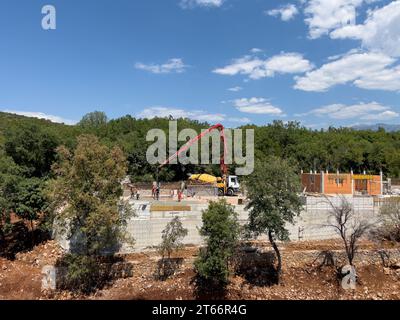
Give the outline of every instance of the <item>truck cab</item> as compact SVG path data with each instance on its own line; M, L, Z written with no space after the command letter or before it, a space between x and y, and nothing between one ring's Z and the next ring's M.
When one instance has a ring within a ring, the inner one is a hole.
M239 193L240 188L240 184L238 180L238 177L233 175L229 175L227 178L226 185L227 183L227 189L226 194L230 196L232 196Z
M218 178L220 179L218 183L219 193L220 196L226 195L229 196L233 196L239 193L240 189L240 184L238 180L238 177L233 175L229 175L225 177L227 178Z

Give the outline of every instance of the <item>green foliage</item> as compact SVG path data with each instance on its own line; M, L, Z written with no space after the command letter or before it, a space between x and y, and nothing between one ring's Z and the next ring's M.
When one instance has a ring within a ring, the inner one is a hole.
M207 210L203 211L202 219L203 225L200 230L200 234L205 237L206 247L201 249L198 259L195 262L196 271L201 278L211 281L214 283L227 284L229 275L229 263L237 245L239 234L239 226L236 212L234 210L233 206L229 205L224 199L217 202L210 202Z
M98 257L75 254L66 254L63 258L62 262L58 262L58 267L65 268L66 272L65 276L62 282L61 289L66 289L87 294L93 291L97 287L99 287L100 283L105 280L102 277L99 266L99 262L97 258Z
M126 161L122 152L118 147L110 148L100 143L94 135L83 135L78 137L78 144L73 153L64 147L59 147L57 155L58 160L53 169L56 179L49 184L48 195L52 202L53 209L56 213L55 221L61 227L61 231L68 232L68 238L76 237L76 242L72 241L72 254L64 257L60 263L66 266L67 270L66 288L86 292L90 291L99 284L99 279L104 278L100 273L99 257L104 254L110 255L116 251L121 241L126 240L125 227L128 218L133 215L132 210L119 201L122 191L120 183L126 174Z
M286 160L275 157L269 157L262 161L257 161L255 165L255 170L253 174L247 177L245 184L249 201L245 208L249 210L249 218L248 229L256 235L267 234L270 242L274 249L278 259L278 268L277 266L278 281L282 266L281 256L275 240L289 240L288 230L286 229L285 224L294 222L294 217L300 213L302 206L301 200L299 194L301 190L299 176L296 172L294 167Z
M326 130L310 130L295 122L274 121L270 124L262 126L243 126L242 129L255 129L255 153L256 159L262 160L266 157L272 155L286 159L292 159L296 161L298 170L312 170L348 171L352 169L356 172L378 173L381 168L385 175L393 178L400 177L400 132L393 132L362 130L354 130L347 128L330 128ZM146 142L147 131L154 128L160 128L168 135L169 118L136 119L128 115L120 118L108 121L104 113L100 112L93 112L83 118L80 125L73 126L51 123L50 121L0 113L0 146L5 139L5 132L16 132L33 125L51 137L55 137L58 145L65 145L72 150L76 145L76 137L84 133L94 134L105 144L110 147L119 146L123 151L128 161L128 171L134 181L150 181L154 179L155 168L147 163L145 155L147 148L152 142ZM215 174L220 174L218 165L191 165L185 166L172 165L165 167L159 178L169 181L178 181L187 178L187 172L211 172ZM40 150L36 147L25 146L20 139L23 147L17 158L27 167L34 171L33 175L37 176L48 171L48 161L39 159L44 152L38 152L39 156L31 157L23 150ZM185 128L191 128L200 133L201 129L209 128L210 124L186 119L178 119L178 130ZM31 132L36 136L39 130ZM50 163L54 160L50 155ZM37 136L34 140L40 140ZM231 170L235 169L233 164Z
M49 172L52 164L55 158L55 149L58 143L55 136L48 132L44 129L32 123L12 127L6 131L5 138L5 152L13 159L15 163L23 169L26 176L41 177L46 176Z
M129 164L128 169L128 174L133 177L135 177L135 181L140 182L151 182L154 180L153 175L149 172L155 172L156 168L152 166L147 162L146 155L146 149L137 149L129 153L127 159ZM142 173L147 172L147 175Z
M47 205L47 203L43 193L43 181L38 178L27 178L23 176L24 170L17 166L10 157L6 156L0 152L0 233L4 235L5 231L10 228L10 217L11 213L15 213L21 218L30 221L32 227L33 222L39 218L39 214L43 212Z
M291 158L296 160L298 169L311 170L323 170L327 169L333 171L337 169L349 172L352 168L356 173L365 170L369 173L378 173L381 168L385 174L395 177L399 174L399 162L400 132L393 132L362 130L355 130L348 128L330 128L326 130L311 130L301 126L296 122L290 122L285 124L281 120L265 126L247 126L242 128L255 128L255 138L256 158L261 160L270 155L287 159Z
M162 242L158 249L164 260L166 255L169 259L173 251L179 249L183 247L182 241L184 237L188 234L188 229L184 228L180 219L176 216L167 224L165 228L162 232Z
M17 186L20 180L19 175L19 168L15 164L11 158L4 155L4 154L0 149L0 241L4 236L10 228L10 215L13 210L16 196L18 192Z
M188 234L188 230L184 228L180 219L176 216L167 224L165 228L162 232L162 241L158 248L159 253L162 257L158 263L157 278L161 280L166 280L170 276L174 274L177 267L179 263L182 259L171 259L171 255L173 251L177 250L183 247L182 239Z
M258 235L267 232L271 230L279 240L288 240L288 232L285 227L286 222L293 223L294 217L300 213L302 205L299 195L301 188L299 176L294 167L286 160L275 157L270 157L262 161L256 161L254 174L247 177L245 184L249 201L246 208L249 209L249 228Z
M120 182L126 175L126 160L121 150L117 146L111 149L101 144L95 136L83 135L78 138L78 145L73 153L64 147L58 148L58 162L54 166L54 172L56 179L50 183L48 194L54 208L58 210L55 218L65 229L69 228L69 238L77 234L82 237L77 250L86 255L98 255L105 251L113 250L124 237L123 229L130 214L131 210L119 210L118 205L122 190Z
M95 128L103 127L107 124L108 120L108 119L105 113L103 112L98 111L94 111L87 114L83 116L81 120L78 124L80 126L84 128L90 128L88 129Z
M33 178L29 179L22 179L17 187L18 191L15 198L15 213L21 218L30 221L31 223L39 218L39 214L43 212L46 209L47 203L44 193L44 185L42 180L38 178Z

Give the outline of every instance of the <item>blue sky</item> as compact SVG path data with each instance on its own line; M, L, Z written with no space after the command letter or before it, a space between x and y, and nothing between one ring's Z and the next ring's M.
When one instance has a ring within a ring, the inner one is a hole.
M284 121L297 120L312 128L369 123L399 123L400 65L400 1L366 0L299 0L283 1L261 0L58 0L50 1L0 0L0 110L48 118L69 123L79 120L85 113L96 110L104 110L111 119L128 114L137 117L147 117L167 115L182 116L214 123L222 122L228 126L237 126L248 123L263 125L277 118ZM41 12L44 5L53 5L56 10L56 30L43 30L41 23L44 16Z

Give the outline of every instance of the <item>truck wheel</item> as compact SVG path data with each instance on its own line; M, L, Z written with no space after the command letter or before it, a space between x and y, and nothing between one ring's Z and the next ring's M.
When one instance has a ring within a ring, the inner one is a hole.
M234 196L234 192L233 189L228 189L227 191L227 195L230 196Z
M224 196L224 190L222 189L218 189L218 195L220 196Z

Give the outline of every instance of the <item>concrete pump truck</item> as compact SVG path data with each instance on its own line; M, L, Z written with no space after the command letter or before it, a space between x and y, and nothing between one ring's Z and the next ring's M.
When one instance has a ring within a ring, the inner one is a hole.
M228 167L225 161L227 152L227 148L226 139L224 132L224 128L222 124L216 124L190 140L185 144L175 153L162 163L157 169L157 186L158 184L158 173L160 169L171 162L172 160L177 158L181 153L185 152L195 143L214 130L218 130L219 132L221 141L223 145L224 150L220 157L220 167L222 176L218 177L208 174L191 174L189 177L189 182L212 185L217 186L218 190L218 194L221 196L233 196L239 193L240 189L240 184L237 176L228 174Z

